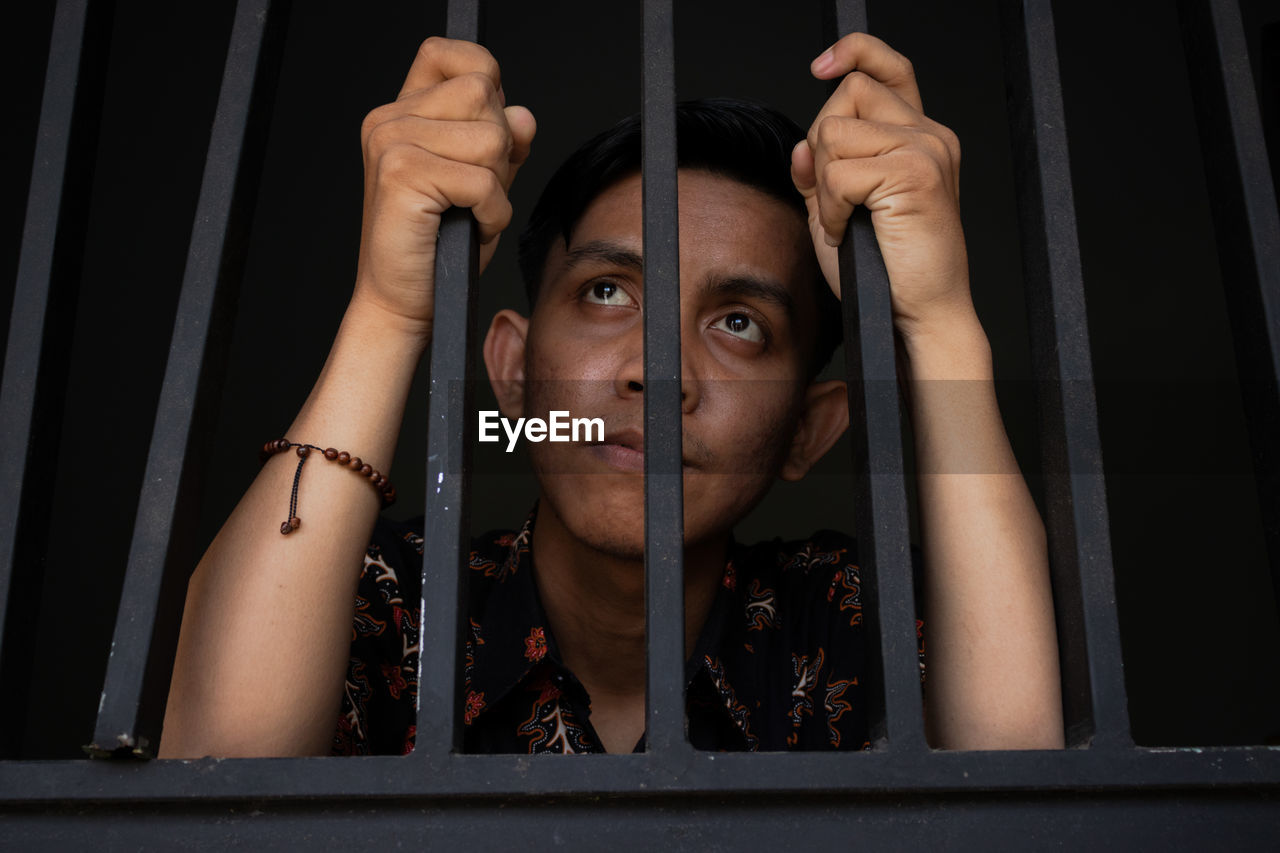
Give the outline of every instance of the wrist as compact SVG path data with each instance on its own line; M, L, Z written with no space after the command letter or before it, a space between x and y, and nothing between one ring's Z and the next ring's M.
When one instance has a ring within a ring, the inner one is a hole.
M936 320L911 324L910 330L899 330L908 362L907 377L913 381L943 379L990 380L993 376L992 359L990 343L972 306L967 310Z
M390 350L407 354L415 361L424 354L431 341L432 324L430 320L413 319L386 309L368 300L354 295L344 314L339 333L373 349Z

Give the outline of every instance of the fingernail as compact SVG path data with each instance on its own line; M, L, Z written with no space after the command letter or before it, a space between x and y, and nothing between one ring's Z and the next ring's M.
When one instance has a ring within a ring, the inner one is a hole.
M831 247L839 247L841 241L824 230L824 242Z
M816 74L823 73L829 69L834 62L833 50L829 49L824 52L811 63L811 71Z

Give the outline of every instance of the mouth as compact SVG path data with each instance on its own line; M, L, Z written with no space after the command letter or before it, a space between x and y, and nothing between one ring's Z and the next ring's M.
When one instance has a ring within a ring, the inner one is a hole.
M643 473L645 456L644 449L644 437L642 432L636 429L628 428L607 434L603 442L594 442L589 445L592 453L610 467L622 471ZM683 458L682 465L686 470L692 467L689 459Z

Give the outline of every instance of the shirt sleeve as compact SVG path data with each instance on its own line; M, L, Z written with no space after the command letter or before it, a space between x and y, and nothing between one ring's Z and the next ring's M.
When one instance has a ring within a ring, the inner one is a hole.
M354 604L350 652L341 705L331 749L332 755L407 754L414 746L416 719L422 537L415 526L380 519L364 556Z

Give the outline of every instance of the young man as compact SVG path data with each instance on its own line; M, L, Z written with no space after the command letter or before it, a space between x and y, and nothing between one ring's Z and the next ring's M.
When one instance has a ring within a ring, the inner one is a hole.
M801 478L848 425L843 382L809 383L831 346L812 339L834 313L814 286L819 274L837 292L835 249L854 204L870 207L891 282L896 327L904 345L919 466L929 660L926 718L934 746L957 748L1056 747L1063 743L1057 662L1043 529L1005 438L993 391L989 345L972 309L957 198L959 148L952 133L924 116L910 63L873 37L852 34L815 60L811 72L825 80L847 75L790 156L792 189L737 163L736 145L691 155L682 139L679 197L684 436L686 647L689 651L689 737L707 748L852 747L866 738L856 686L861 669L856 570L850 541L825 535L811 543L740 548L730 532L776 477ZM638 175L622 156L616 166L573 159L553 180L521 249L531 290L531 317L502 310L485 338L485 359L503 414L512 419L560 410L605 420L603 442L530 445L542 497L521 533L476 545L465 711L469 747L482 751L630 751L642 742L644 719L642 250ZM307 522L285 537L278 529L280 496L289 492L294 464L271 458L191 577L161 748L161 756L325 754L336 751L402 751L411 745L419 535L384 525L368 548L379 502L367 483L337 465L312 463L298 490ZM431 38L422 46L396 102L372 111L363 128L366 174L364 221L356 289L321 377L288 433L289 440L343 448L385 471L392 457L412 373L432 334L434 247L441 213L452 205L470 207L478 223L485 265L511 215L506 192L535 135L532 115L506 103L496 62L477 45ZM681 119L773 124L750 107L703 105ZM354 601L356 636L397 647L381 661L360 659L351 639Z

